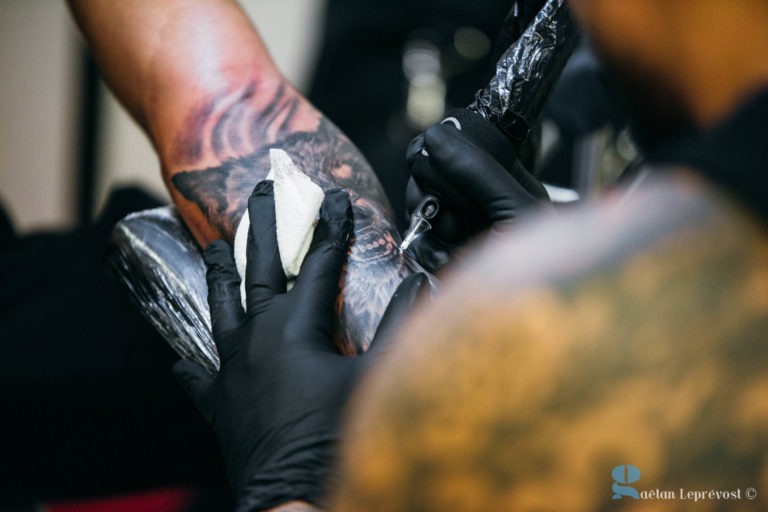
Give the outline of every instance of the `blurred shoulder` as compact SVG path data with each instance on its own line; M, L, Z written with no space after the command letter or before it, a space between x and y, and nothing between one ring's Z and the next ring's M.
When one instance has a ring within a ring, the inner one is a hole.
M350 431L341 501L367 507L385 500L393 505L365 510L420 510L414 503L426 504L428 510L595 509L612 501L606 481L613 466L630 463L643 469L643 485L663 488L728 486L758 480L766 469L749 457L768 449L768 407L755 407L756 403L768 404L768 354L763 347L768 325L768 243L764 229L740 206L689 171L656 172L633 191L621 191L554 218L539 218L479 247L444 280L444 289L435 301L418 309L403 327L397 345L359 392ZM716 451L719 464L696 464Z

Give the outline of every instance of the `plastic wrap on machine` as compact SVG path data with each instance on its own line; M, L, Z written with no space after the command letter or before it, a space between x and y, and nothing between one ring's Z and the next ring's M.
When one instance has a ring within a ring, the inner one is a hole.
M498 59L494 75L486 86L476 93L475 101L468 107L496 125L513 141L521 142L526 138L531 127L537 119L550 92L577 43L579 38L579 31L568 10L565 0L548 0L525 31Z

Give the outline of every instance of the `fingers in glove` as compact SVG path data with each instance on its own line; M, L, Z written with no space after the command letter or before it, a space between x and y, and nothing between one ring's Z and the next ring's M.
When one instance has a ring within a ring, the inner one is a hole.
M314 233L312 244L303 263L292 293L295 297L297 306L301 309L300 318L314 319L315 326L329 335L333 324L333 306L338 295L341 271L346 259L349 241L353 226L351 204L347 192L340 190L332 190L327 193L320 210L320 218Z
M484 210L494 222L501 219L494 218L500 213L538 202L535 198L523 188L513 176L487 152L468 140L461 131L447 125L436 125L429 128L425 135L425 143L431 158L442 175L455 188L464 192L469 199Z
M375 357L387 349L395 339L399 328L412 309L418 298L429 285L427 276L421 272L410 275L398 286L389 303L378 327L370 348L367 353L371 357Z
M286 289L286 278L282 267L277 240L274 188L274 182L266 180L257 184L248 202L248 207L250 226L247 245L246 284L246 310L248 314L257 313L261 304L275 295L284 293Z
M214 413L212 393L212 386L214 379L202 366L192 361L185 359L181 359L174 364L172 368L173 375L185 391L190 397L198 410L205 419L210 423L213 419Z
M414 153L418 146L409 148L407 158L410 172L415 183L425 192L436 196L441 201L441 205L448 204L455 206L460 211L466 211L471 209L464 192L458 188L448 179L444 176L441 167L443 162L435 159L431 152L426 156L419 151ZM426 141L426 135L435 127L431 127L422 137ZM411 144L417 144L418 136Z
M406 162L409 169L413 164L414 162L420 155L423 156L422 151L424 151L424 133L420 133L420 134L413 138L410 142L406 150Z
M429 128L425 134L425 145L429 152L431 158L440 172L453 186L471 196L476 201L484 201L494 195L499 185L506 186L519 186L503 166L496 161L489 153L468 140L460 130L448 125L436 125Z
M550 199L549 195L544 185L527 170L520 161L515 161L511 169L508 171L517 182L532 196L540 201L548 202Z
M213 336L217 342L226 338L223 334L239 326L244 318L241 302L240 287L240 279L236 266L231 246L223 240L215 240L203 251L203 258L207 266L206 279L208 287L208 300L211 317ZM227 347L218 347L220 351Z

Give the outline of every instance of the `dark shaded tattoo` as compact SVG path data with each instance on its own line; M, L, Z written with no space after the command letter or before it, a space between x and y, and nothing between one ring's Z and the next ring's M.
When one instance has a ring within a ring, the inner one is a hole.
M251 106L259 84L251 84L241 92L205 102L190 115L186 131L177 138L176 153L191 168L172 175L172 183L183 197L197 205L209 223L232 242L239 221L247 205L247 200L254 186L266 177L270 169L269 149L278 148L287 152L296 166L325 190L342 187L349 192L353 207L355 228L339 308L340 321L337 342L343 352L353 354L368 346L386 306L400 281L415 269L415 264L397 250L400 240L383 190L368 163L351 142L327 119L320 116L313 130L297 130L295 119L301 99L284 86L278 88L269 102L259 110ZM221 162L218 166L196 169L193 164L207 154L212 154Z

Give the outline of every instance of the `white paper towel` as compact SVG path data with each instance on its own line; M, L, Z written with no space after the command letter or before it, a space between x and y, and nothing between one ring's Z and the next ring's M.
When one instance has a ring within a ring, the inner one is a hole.
M299 272L302 263L310 246L324 196L322 189L297 167L286 152L280 149L269 149L271 168L267 178L274 181L277 239L279 251L284 272L289 281L289 288ZM235 261L241 278L241 298L245 309L245 287L244 282L246 262L246 248L250 223L247 208L237 228L234 244Z

